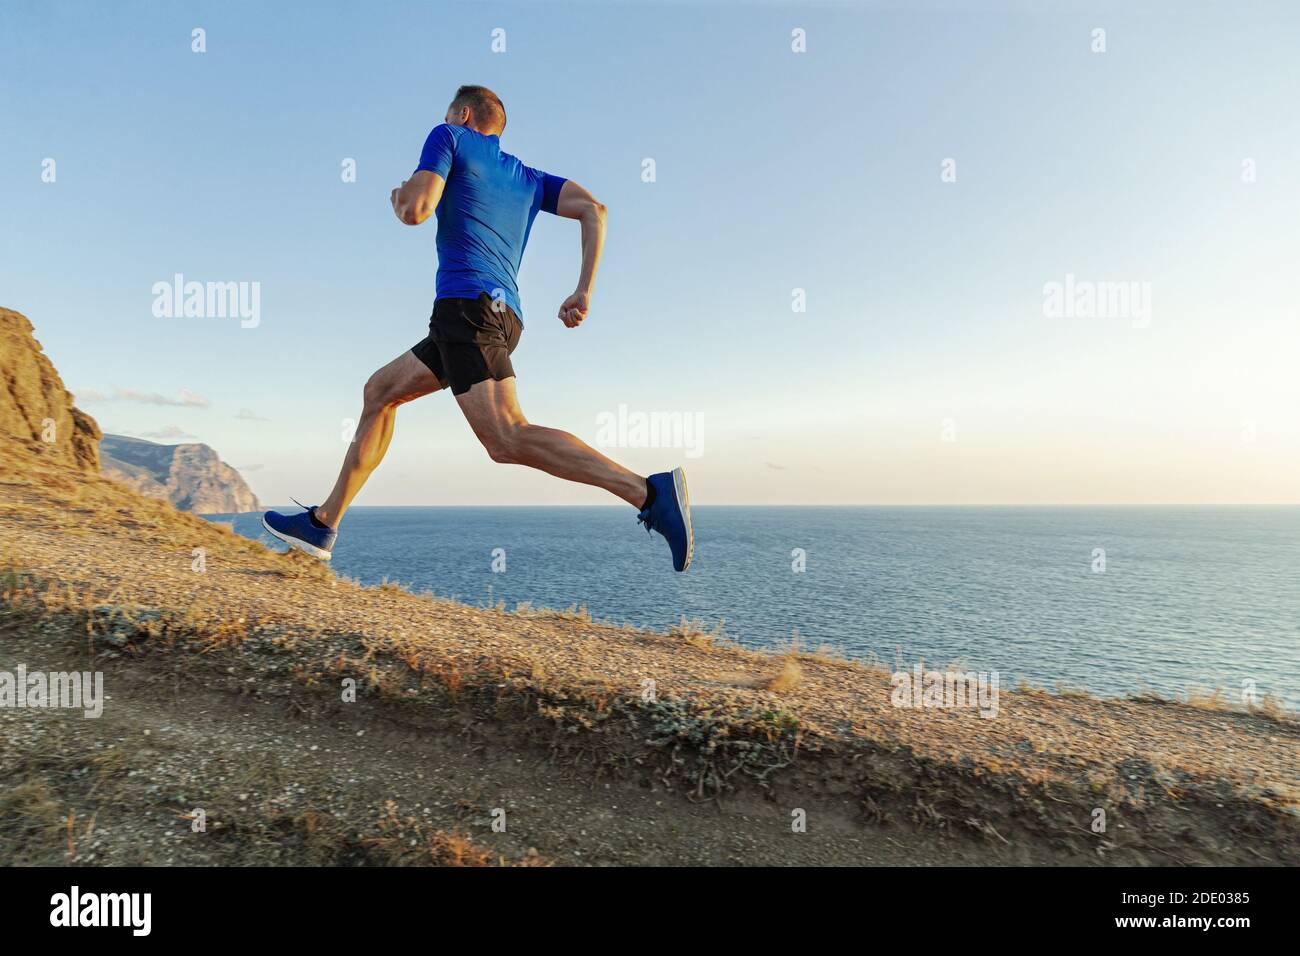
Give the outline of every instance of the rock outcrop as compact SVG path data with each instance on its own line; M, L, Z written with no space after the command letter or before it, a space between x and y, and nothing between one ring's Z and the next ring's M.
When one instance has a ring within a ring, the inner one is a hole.
M34 336L32 323L20 313L0 308L0 433L21 442L43 457L52 458L82 471L95 472L99 470L99 441L103 433L93 418L76 408L58 373Z
M131 487L144 495L169 501L177 508L199 514L220 514L259 511L261 507L256 497L236 470L221 460L215 450L205 444L191 443L168 445L117 435L105 435L100 445L104 474Z
M167 500L180 509L202 514L259 511L261 505L236 470L221 461L214 449L202 444L161 445L138 439L104 435L93 418L74 406L73 398L34 335L32 323L20 313L0 307L0 438L18 443L44 461L70 466L80 472L102 473L128 485L147 496Z

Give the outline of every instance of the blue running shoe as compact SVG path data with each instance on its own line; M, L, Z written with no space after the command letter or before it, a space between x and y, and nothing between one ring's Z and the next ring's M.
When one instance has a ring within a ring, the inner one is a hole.
M668 473L661 473L650 476L648 480L655 490L655 497L650 507L640 512L638 520L646 526L647 532L654 531L662 535L669 543L675 570L681 572L688 568L692 560L694 542L689 500L684 470L679 467Z
M266 531L289 545L317 558L326 561L330 560L337 535L335 529L321 528L312 522L311 517L315 510L315 506L308 508L295 501L306 509L302 514L287 515L274 511L267 511L262 517L262 525Z

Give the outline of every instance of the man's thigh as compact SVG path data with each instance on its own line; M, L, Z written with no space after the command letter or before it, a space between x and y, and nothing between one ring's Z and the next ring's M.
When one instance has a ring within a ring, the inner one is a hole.
M374 373L367 384L367 390L382 403L407 402L444 388L446 384L412 351L407 351Z
M476 383L468 391L454 396L472 430L483 443L490 446L494 439L515 426L527 423L519 406L516 390L516 379L512 376L499 380L489 379Z

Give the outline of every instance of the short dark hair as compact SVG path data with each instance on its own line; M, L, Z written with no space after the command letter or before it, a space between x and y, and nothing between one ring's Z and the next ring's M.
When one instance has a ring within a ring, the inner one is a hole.
M477 85L461 85L457 91L451 105L454 109L469 108L475 125L483 132L490 134L503 132L507 121L504 106L498 96L488 88Z

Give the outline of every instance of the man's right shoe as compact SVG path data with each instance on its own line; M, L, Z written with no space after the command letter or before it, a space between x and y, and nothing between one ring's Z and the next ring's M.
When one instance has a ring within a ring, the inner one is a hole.
M681 572L689 568L693 555L693 535L689 499L684 471L680 466L671 472L652 475L646 480L655 488L655 497L650 507L640 512L637 519L646 526L647 532L654 531L662 535L669 543L675 570Z
M262 525L266 531L289 545L317 558L327 561L331 559L333 547L337 538L337 533L335 529L318 527L311 519L316 507L312 506L300 514L287 515L274 511L266 511L262 519Z

